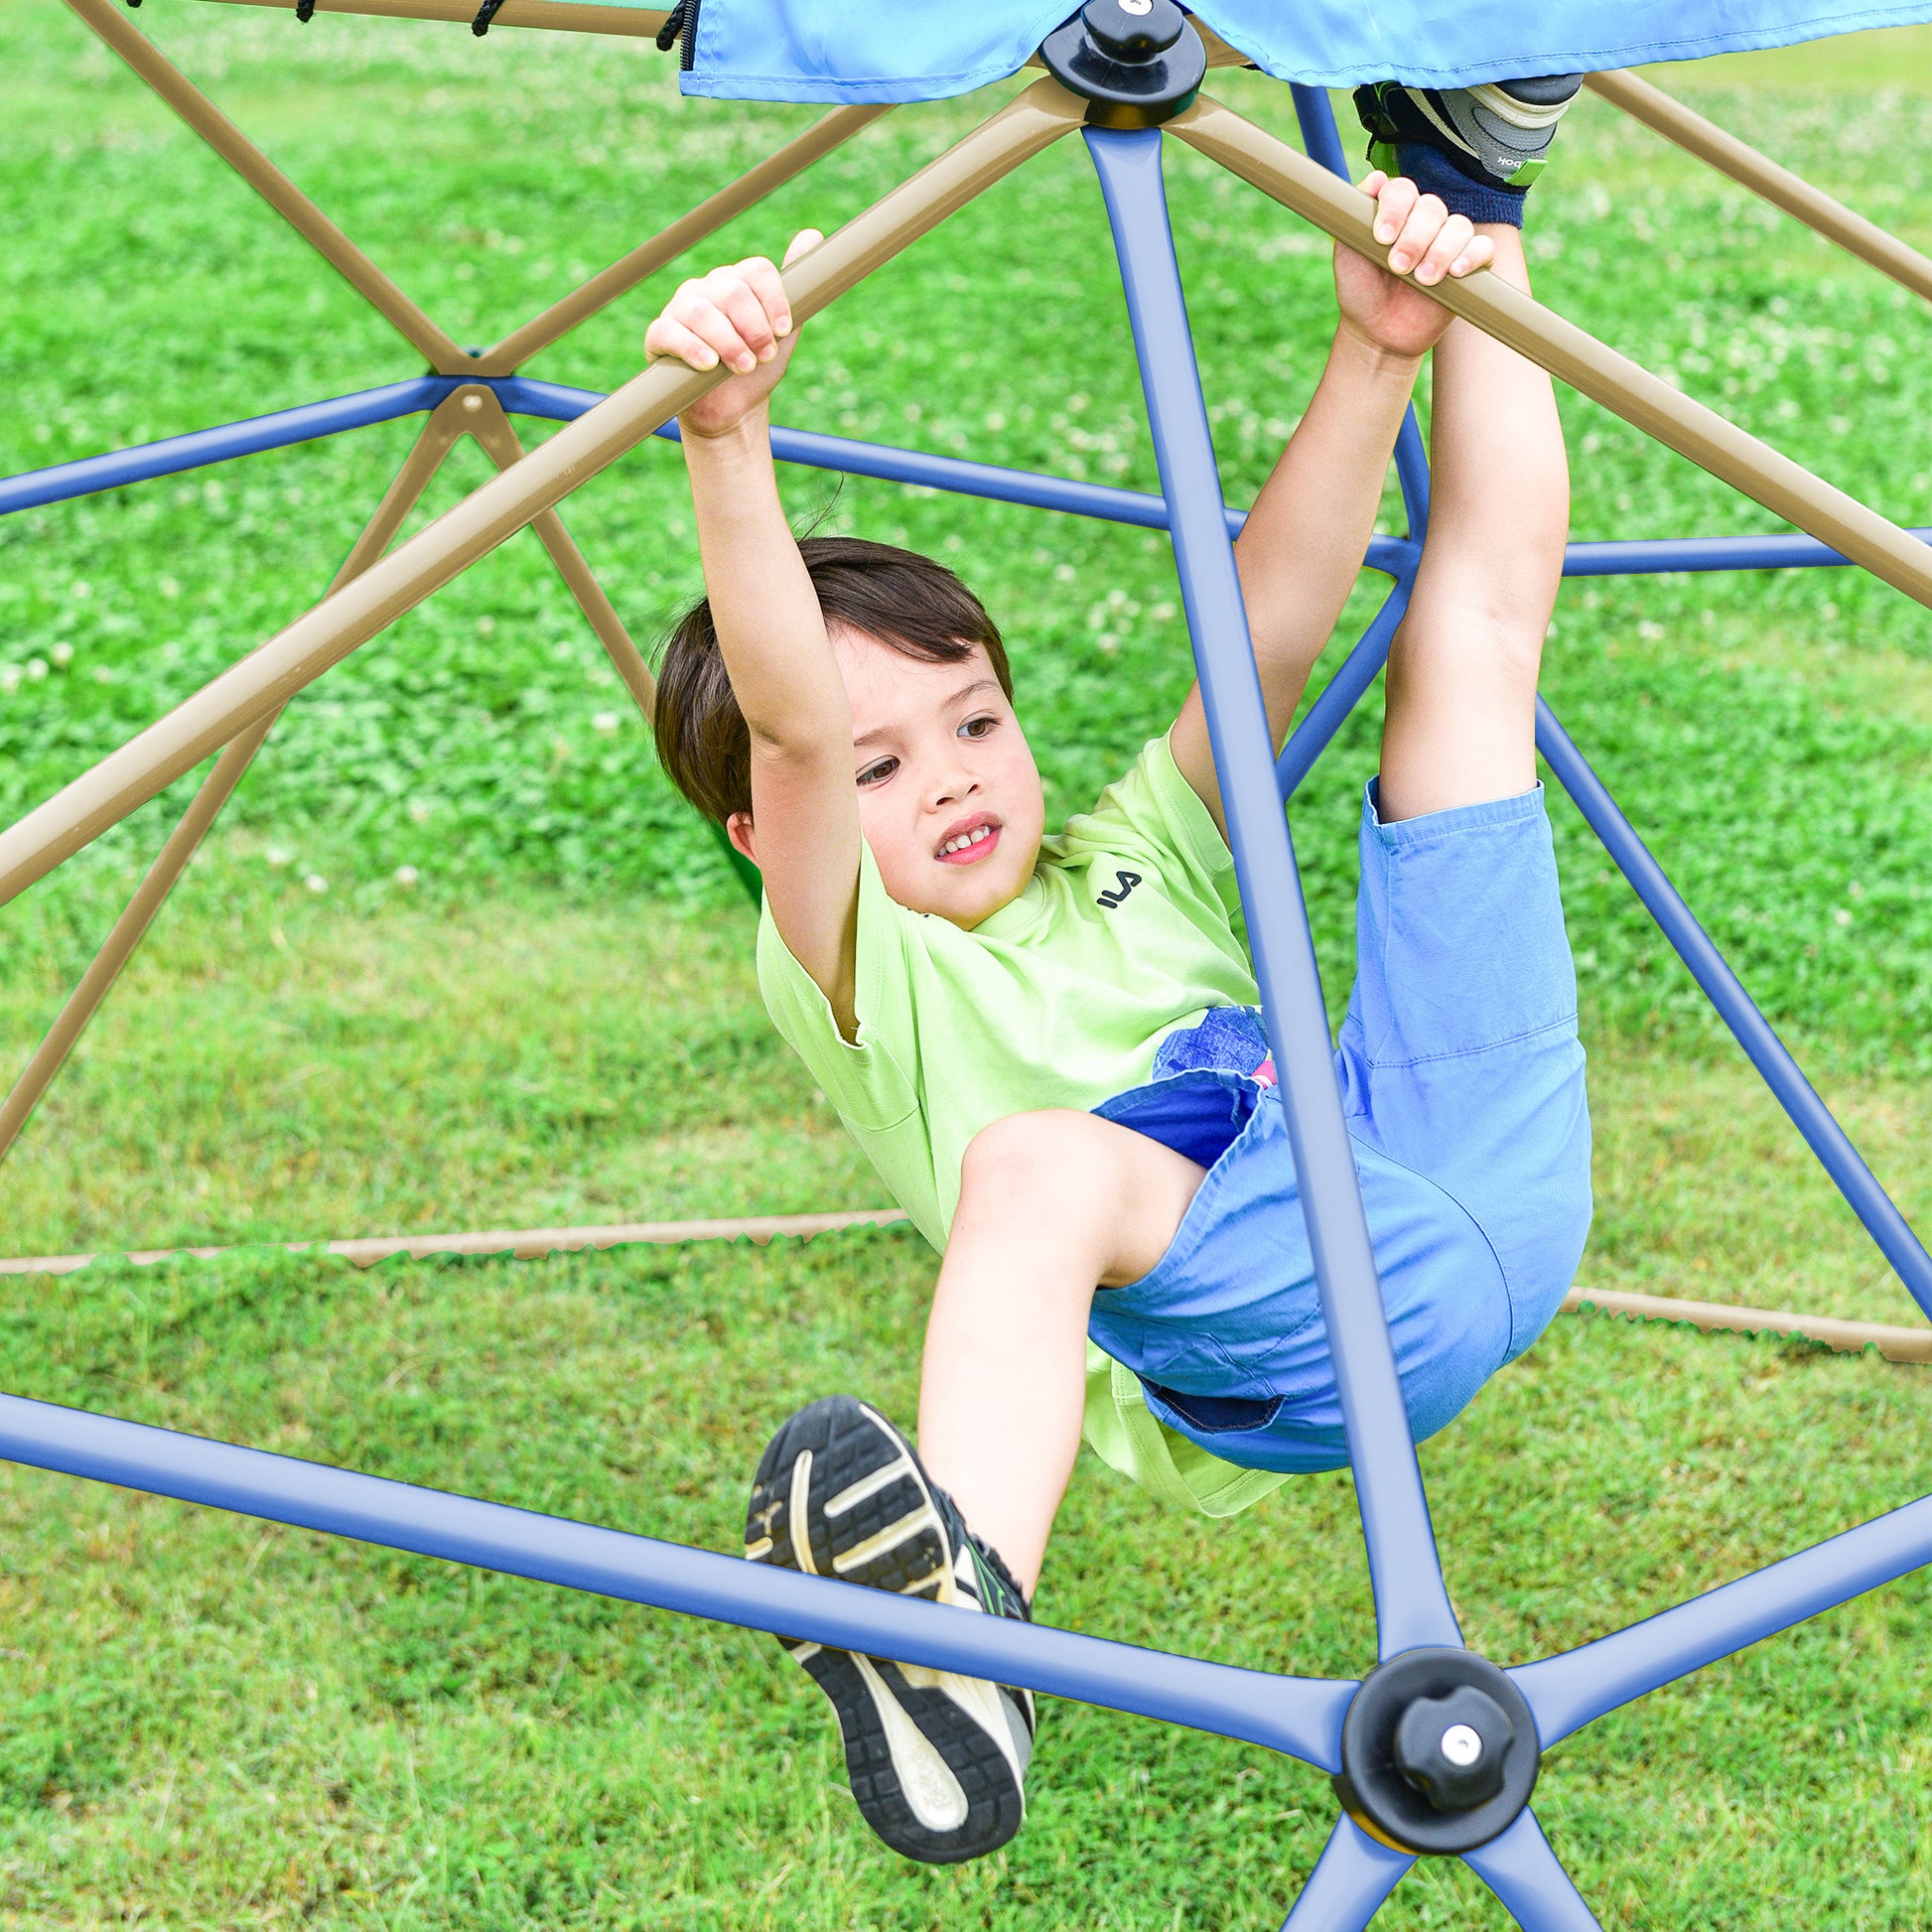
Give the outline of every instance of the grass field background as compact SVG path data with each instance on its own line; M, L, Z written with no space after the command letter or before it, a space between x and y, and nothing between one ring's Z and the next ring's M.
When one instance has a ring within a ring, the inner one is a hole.
M900 1865L857 1822L821 1703L765 1640L18 1470L0 1471L0 1925L1240 1929L1277 1923L1333 1816L1322 1779L1265 1754L1070 1706L1047 1707L1028 1831L998 1860L948 1873ZM298 700L0 1180L8 1253L871 1205L882 1192L759 1013L746 911L541 552L519 537ZM758 1447L789 1406L847 1386L908 1416L930 1254L896 1231L797 1244L353 1270L256 1249L224 1261L4 1281L3 1387L729 1550ZM1932 1215L1925 1082L1932 1073L1932 619L1849 572L1567 584L1544 689L1912 1216ZM1423 1455L1451 1587L1471 1642L1507 1662L1585 1639L1932 1488L1924 1374L1808 1349L1567 1317ZM683 101L649 46L154 1L136 19L463 342L491 340L778 143L804 111ZM52 0L0 0L0 474L410 375L417 359ZM1891 1587L1588 1728L1547 1762L1538 1810L1606 1925L1921 1928L1932 1916L1928 1591L1921 1578ZM1932 523L1932 341L1925 309L1588 98L1532 203L1540 295L1899 521ZM409 444L401 424L0 520L0 816L33 805L319 596ZM1555 810L1591 1059L1598 1208L1585 1282L1903 1320L1913 1311L1575 817ZM777 412L790 423L1153 488L1154 466L1092 170L1068 143L965 211L810 331ZM794 511L945 556L1006 624L1053 811L1076 808L1172 714L1189 674L1165 542L1136 532L790 472ZM1086 1461L1043 1582L1049 1621L1271 1668L1354 1673L1373 1656L1347 1478L1306 1479L1228 1525L1167 1515ZM1169 181L1229 498L1252 491L1294 420L1333 323L1324 249L1282 211L1171 146ZM1926 249L1932 32L1915 29L1659 73L1664 84ZM0 916L0 1066L24 1058L183 801L179 786ZM573 498L568 520L640 639L658 635L698 586L678 457L653 444ZM1764 512L1567 395L1580 538L1766 529ZM894 115L704 251L765 249L852 213L981 116L998 94ZM1374 756L1373 699L1309 783L1295 819L1330 996L1348 982L1355 795ZM530 374L608 388L634 371L642 324L687 261L533 361ZM1413 1875L1382 1921L1403 1928L1506 1921L1455 1868ZM1236 73L1216 90L1287 133L1286 90ZM453 464L411 528L486 474L473 451Z

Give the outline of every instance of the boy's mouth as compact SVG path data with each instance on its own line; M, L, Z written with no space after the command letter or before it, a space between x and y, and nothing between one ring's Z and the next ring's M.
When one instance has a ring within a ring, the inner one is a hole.
M998 844L1002 828L998 820L989 813L977 813L952 825L937 846L934 856L940 863L953 866L965 866L977 863L989 856Z

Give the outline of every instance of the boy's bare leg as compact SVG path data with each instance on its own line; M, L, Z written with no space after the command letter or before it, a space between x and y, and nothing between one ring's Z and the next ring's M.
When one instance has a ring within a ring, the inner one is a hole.
M1433 482L1430 525L1414 595L1389 659L1380 781L1380 814L1384 823L1524 792L1535 784L1534 703L1541 651L1558 587L1569 523L1569 470L1549 376L1463 320L1456 320L1435 347L1431 447ZM1509 226L1482 224L1495 243L1494 272L1528 289L1520 232Z
M958 1506L969 1528L998 1552L1030 1598L1035 1589L1048 1535L1078 1449L1084 1405L1086 1328L1094 1288L1125 1286L1149 1272L1165 1253L1205 1172L1198 1165L1136 1132L1078 1111L1041 1111L997 1121L975 1138L963 1163L961 1194L926 1332L917 1436L920 1459Z

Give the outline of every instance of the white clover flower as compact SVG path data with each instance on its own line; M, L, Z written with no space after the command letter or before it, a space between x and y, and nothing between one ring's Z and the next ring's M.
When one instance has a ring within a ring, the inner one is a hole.
M416 824L423 824L432 816L433 806L429 800L419 798L411 801L407 808L409 818Z
M19 687L23 673L19 666L12 664L0 665L0 694L10 695Z
M406 888L412 888L419 883L420 875L417 868L406 864L397 868L393 875L394 884Z
M56 666L64 668L70 663L74 655L74 648L70 643L64 640L52 646L50 653L53 662Z
M328 892L328 882L320 874L310 873L304 878L303 885L312 894L320 896Z
M593 715L591 723L594 729L601 734L608 735L616 733L620 729L621 719L620 714L609 711L601 711Z
M271 845L266 848L264 856L268 865L273 868L284 868L292 862L294 855L288 849L275 845Z
M31 681L44 679L48 674L49 666L45 659L37 656L29 659L25 667L25 676Z

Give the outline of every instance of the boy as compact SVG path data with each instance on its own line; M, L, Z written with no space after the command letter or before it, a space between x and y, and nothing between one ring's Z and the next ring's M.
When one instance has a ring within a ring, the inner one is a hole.
M747 1532L749 1558L1024 1618L1083 1428L1109 1461L1220 1514L1298 1471L1346 1462L1302 1212L1263 1031L1199 693L1093 810L1045 841L1040 780L1017 716L1000 632L965 587L932 561L857 540L792 540L774 485L765 407L795 345L778 271L755 259L684 285L647 333L647 350L735 371L682 419L708 594L667 647L655 725L666 771L764 874L758 967L769 1011L943 1262L925 1339L916 1451L883 1415L848 1396L814 1403L779 1430L758 1469ZM1419 1438L1442 1428L1556 1312L1588 1228L1588 1136L1572 973L1532 743L1535 678L1567 540L1568 473L1549 380L1412 287L1487 266L1525 287L1519 188L1420 145L1443 135L1384 89L1370 90L1371 127L1485 223L1378 168L1365 182L1390 269L1335 251L1340 322L1322 378L1236 546L1258 669L1277 745L1354 580L1420 356L1434 347L1434 510L1414 595L1389 662L1382 762L1363 809L1359 969L1337 1057L1409 1415ZM798 1643L786 1646L834 1701L861 1811L895 1850L936 1863L996 1850L1021 1823L1035 1713L1029 1693ZM1109 1357L1088 1400L1088 1337Z

